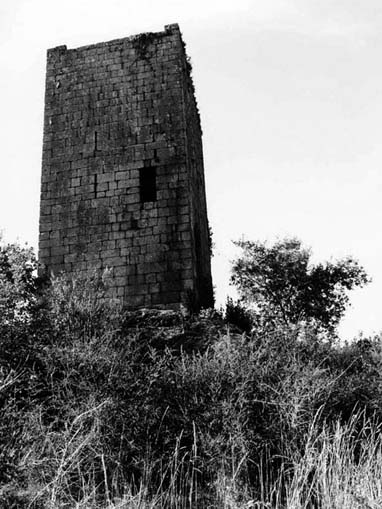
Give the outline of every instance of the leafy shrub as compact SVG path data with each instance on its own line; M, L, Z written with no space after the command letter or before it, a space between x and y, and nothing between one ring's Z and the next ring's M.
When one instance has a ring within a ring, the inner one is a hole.
M0 498L4 507L74 507L81 502L84 507L112 507L112 500L125 500L128 507L179 507L209 507L244 507L250 500L259 501L266 492L284 484L279 493L287 496L303 462L308 460L307 451L320 457L323 449L313 447L311 438L340 420L346 428L356 406L366 418L381 422L382 343L380 337L362 338L349 345L341 345L305 324L275 325L266 329L253 326L245 309L231 302L225 322L217 312L210 311L188 318L174 312L157 310L128 312L108 298L107 275L94 273L87 278L56 278L42 291L35 274L29 273L28 291L18 290L24 279L3 277L0 281L0 294L8 295L11 311L0 324ZM251 335L239 334L227 322L248 330L251 324ZM263 503L276 503L269 493Z
M253 324L253 317L250 311L246 308L239 302L234 302L232 298L228 298L226 304L225 316L226 320L229 324L234 325L244 332L248 333L251 331Z

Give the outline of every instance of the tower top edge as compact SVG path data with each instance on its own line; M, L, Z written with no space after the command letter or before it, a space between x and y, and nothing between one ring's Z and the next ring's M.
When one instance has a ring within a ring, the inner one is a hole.
M84 51L96 48L107 47L113 45L132 42L142 37L147 37L160 38L166 36L173 35L177 35L181 36L180 28L178 23L172 23L164 26L164 30L156 32L144 32L136 34L122 38L114 39L109 41L96 43L88 45L81 46L74 48L69 48L65 45L61 45L51 48L47 50L48 57L51 55L62 54L71 51Z

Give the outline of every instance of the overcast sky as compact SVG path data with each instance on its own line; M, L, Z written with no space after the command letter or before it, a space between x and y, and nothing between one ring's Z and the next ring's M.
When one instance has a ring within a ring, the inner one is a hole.
M374 281L364 289L353 292L352 305L341 326L341 337L350 338L362 330L367 334L382 330L380 304L382 289L382 202L382 0L162 0L0 0L0 135L1 151L0 196L0 226L7 240L19 240L37 246L39 197L46 48L65 44L70 48L149 31L161 31L165 24L179 23L193 64L196 89L202 119L209 216L216 244L213 271L218 303L224 302L229 288L229 260L236 256L231 241L240 238L271 241L287 235L297 236L312 249L317 261L351 255L359 259Z

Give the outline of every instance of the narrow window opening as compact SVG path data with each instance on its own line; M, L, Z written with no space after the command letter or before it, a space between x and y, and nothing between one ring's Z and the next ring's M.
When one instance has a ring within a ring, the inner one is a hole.
M98 134L96 130L94 133L94 152L97 152L98 150Z
M156 174L156 167L148 167L140 169L140 199L141 203L156 201L157 197Z
M97 174L95 174L94 177L94 195L96 199L97 197L97 191L98 185L97 178Z

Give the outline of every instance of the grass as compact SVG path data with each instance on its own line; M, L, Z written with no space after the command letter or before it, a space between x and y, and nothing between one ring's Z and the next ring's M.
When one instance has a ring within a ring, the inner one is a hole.
M186 318L173 312L125 312L105 299L103 282L97 279L91 285L54 282L45 300L34 302L28 320L17 317L0 319L0 507L6 509L266 509L372 509L382 506L382 445L380 435L382 419L382 342L380 337L365 339L346 346L324 341L313 330L276 326L265 333L241 334L213 311ZM352 415L355 404L362 410Z
M25 507L37 507L45 509L238 509L258 508L265 509L376 509L382 507L382 440L379 426L370 420L366 420L362 413L353 416L349 423L319 428L317 424L312 425L304 448L299 457L283 458L278 470L278 476L272 479L272 471L265 472L269 466L264 458L262 484L255 497L250 486L243 483L241 470L245 468L246 457L225 458L224 464L207 492L198 485L203 466L199 464L197 434L190 454L182 450L180 436L169 463L165 465L152 461L149 451L145 460L144 473L138 483L126 482L121 491L121 479L110 478L104 465L104 474L102 496L97 481L83 455L92 443L97 432L97 407L77 418L68 428L66 435L60 437L62 446L58 449L53 432L47 435L41 448L30 450L24 459L26 465L35 467L33 481L23 493L30 503ZM82 480L81 495L71 485L71 472L74 467ZM55 474L49 483L44 477L44 462L49 463L49 468L55 470ZM85 425L90 416L92 421L89 427ZM41 475L36 474L36 467Z
M271 507L275 509L308 509L319 508L342 509L374 509L382 507L382 441L380 431L380 427L371 421L365 420L363 414L359 413L353 416L349 423L341 425L338 421L334 426L324 428L320 431L313 426L300 458L295 458L293 462L287 461L288 467L282 466L278 480L272 486L265 487L266 497L254 503L254 507Z

